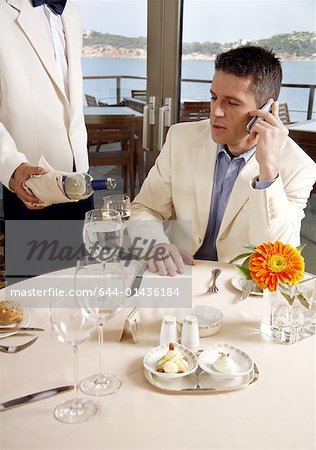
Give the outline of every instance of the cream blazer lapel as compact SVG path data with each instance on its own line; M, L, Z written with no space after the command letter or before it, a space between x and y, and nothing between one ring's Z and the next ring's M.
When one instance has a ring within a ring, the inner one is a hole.
M72 100L77 97L79 91L81 93L81 86L79 90L77 83L78 77L78 73L81 73L81 68L80 64L81 58L81 53L82 33L81 29L78 25L78 21L74 19L77 15L72 4L69 2L67 2L65 9L61 17L62 19L65 35L67 54L68 66L69 88L70 106L76 104Z
M211 202L213 181L216 161L217 149L217 145L210 138L210 129L208 126L208 133L204 141L203 145L194 148L193 155L193 170L195 189L195 193L194 193L197 206L200 236L202 239L205 235L208 223Z
M17 19L17 23L24 32L41 61L44 68L46 70L63 99L68 102L58 71L56 62L53 53L51 44L48 38L47 33L41 21L37 20L36 14L34 14L33 7L30 1L20 0L7 0L7 3L19 11L21 11Z
M250 184L251 180L259 174L259 166L256 159L254 154L246 164L241 171L237 178L230 196L222 221L220 229L218 235L218 239L220 239L243 206L248 200L249 196Z

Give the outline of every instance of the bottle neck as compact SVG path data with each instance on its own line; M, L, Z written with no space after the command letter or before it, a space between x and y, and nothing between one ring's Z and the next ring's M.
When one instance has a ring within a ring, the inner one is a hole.
M63 191L67 198L69 198L69 197L66 191L66 175L63 175L62 178L61 177Z
M105 179L93 179L91 182L91 186L94 191L97 190L107 189L108 188L107 184L107 180Z

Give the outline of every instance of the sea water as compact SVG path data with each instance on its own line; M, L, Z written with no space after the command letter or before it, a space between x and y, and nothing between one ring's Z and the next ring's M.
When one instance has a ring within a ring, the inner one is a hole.
M83 75L133 75L146 77L146 59L108 58L82 58ZM283 83L306 84L314 84L316 77L316 61L282 61L283 75ZM308 102L309 89L297 88L282 88L279 100L282 103L288 103L289 108L292 121L301 121L306 120L306 114ZM116 104L116 79L102 79L100 80L84 80L84 92L104 101L109 104ZM182 63L182 79L188 78L206 80L211 80L214 74L214 61L204 60L184 60ZM210 85L206 83L181 82L181 99L187 101L208 101L210 98ZM126 97L131 97L131 89L146 89L146 80L121 79L121 98ZM314 119L316 116L316 106L314 102L313 115Z

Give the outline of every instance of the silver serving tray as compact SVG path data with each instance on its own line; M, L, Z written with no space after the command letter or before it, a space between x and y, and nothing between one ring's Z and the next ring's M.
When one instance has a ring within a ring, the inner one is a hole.
M199 366L193 374L176 379L165 379L156 375L145 369L144 371L147 381L152 385L160 390L167 392L180 393L197 392L208 393L222 392L243 389L253 384L259 379L259 371L257 365L255 364L252 372L245 376L236 378L229 380L219 380L214 378L210 375L203 371Z

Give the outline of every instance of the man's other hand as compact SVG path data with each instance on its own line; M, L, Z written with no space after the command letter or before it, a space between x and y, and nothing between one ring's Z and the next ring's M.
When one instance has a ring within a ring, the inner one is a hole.
M190 265L194 265L194 261L193 256L184 250L178 249L175 245L171 244L158 244L152 248L147 262L149 270L154 273L158 272L160 275L164 276L168 275L172 277L179 273L184 273L184 264Z

